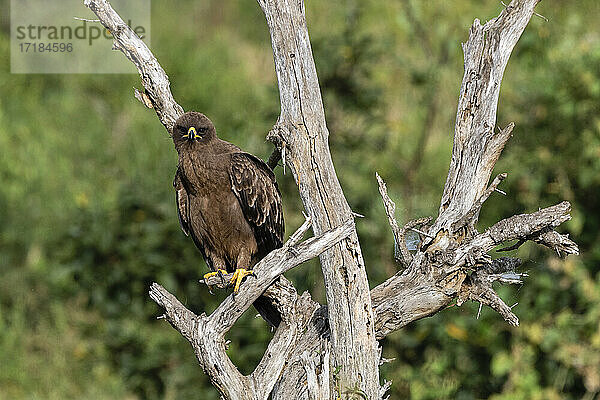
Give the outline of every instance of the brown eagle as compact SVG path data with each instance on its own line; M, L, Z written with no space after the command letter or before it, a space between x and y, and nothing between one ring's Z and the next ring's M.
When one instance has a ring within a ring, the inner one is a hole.
M172 138L179 157L178 166L173 184L175 189L179 221L183 232L192 238L212 272L204 277L223 272L233 272L234 276L230 283L234 284L234 292L237 292L244 277L251 274L252 267L269 252L283 245L284 224L281 195L272 170L260 159L217 137L214 125L203 113L187 112L178 119L173 127ZM272 307L264 313L266 299L260 297L254 305L267 321L278 326L279 314L274 316Z

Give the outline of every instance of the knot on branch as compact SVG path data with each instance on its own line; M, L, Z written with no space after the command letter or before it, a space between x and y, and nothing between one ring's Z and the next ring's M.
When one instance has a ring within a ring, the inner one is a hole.
M452 266L454 262L455 256L455 250L452 246L444 250L440 249L436 249L426 252L425 255L427 261L430 266L436 268L442 268L445 266Z
M492 261L491 256L481 247L476 246L469 249L466 255L466 260L465 265L469 268L475 268L478 266L482 266L491 265Z
M283 133L285 129L284 125L278 121L271 129L267 134L266 139L272 143L275 148L269 158L267 163L272 170L278 165L279 161L283 161L283 167L285 173L286 155L286 142Z
M328 310L327 306L321 306L317 308L311 318L311 322L312 326L318 334L318 337L322 338L329 339L331 334L329 325L329 321Z

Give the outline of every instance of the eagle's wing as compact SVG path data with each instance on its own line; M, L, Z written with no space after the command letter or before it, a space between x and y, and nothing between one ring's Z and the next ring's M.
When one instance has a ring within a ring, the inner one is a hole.
M188 197L188 193L183 184L182 179L180 172L180 168L178 167L173 183L174 188L176 193L176 199L178 216L180 225L182 230L186 236L189 236L190 230L189 207L190 202Z
M184 183L184 178L180 167L178 167L173 184L176 194L176 199L179 222L182 230L186 236L191 236L194 243L199 250L210 269L213 269L213 261L207 255L203 243L195 233L192 226L190 209L192 200L189 195Z
M273 172L262 160L248 153L233 153L231 159L230 176L232 189L240 203L244 216L253 229L259 252L259 257L262 257L272 250L281 247L283 243L284 225L281 196Z

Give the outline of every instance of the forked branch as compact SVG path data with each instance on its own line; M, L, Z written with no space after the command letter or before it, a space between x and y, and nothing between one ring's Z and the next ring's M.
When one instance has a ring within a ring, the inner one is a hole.
M490 176L503 148L511 136L514 124L510 125L496 133L496 117L498 101L502 78L511 53L534 12L535 7L539 0L513 0L499 15L482 26L479 20L475 20L471 28L468 41L463 44L464 60L464 74L460 92L455 127L453 151L448 174L440 206L440 215L432 229L437 232L442 228L450 229L451 225L460 219L470 210L486 189Z
M255 279L249 278L251 283L243 283L238 293L229 295L210 316L194 314L184 306L172 295L160 285L153 283L149 293L151 298L165 309L165 319L191 343L201 365L219 391L229 399L267 399L281 373L297 335L301 333L298 329L306 323L305 313L299 313L299 317L290 313L281 317L282 321L255 371L248 376L243 376L227 356L225 346L225 336L232 326L262 293L281 275L290 269L316 256L350 235L354 229L354 222L350 221L319 236L297 243L310 226L310 223L305 223L282 248L272 251L254 267Z
M489 178L502 150L512 134L514 123L496 131L496 114L501 80L511 52L533 14L538 0L513 0L499 15L482 26L477 18L470 30L469 40L463 45L465 70L459 98L451 163L440 206L440 214L414 257L410 268L394 276L372 290L372 301L376 311L376 333L381 337L415 319L433 314L459 296L457 305L468 299L479 301L495 309L511 324L518 325L518 319L493 290L491 284L495 281L509 283L519 281L519 275L513 272L512 279L488 271L494 262L487 253L495 247L509 240L518 240L518 245L530 240L550 247L559 254L578 254L577 245L565 235L555 232L554 228L569 219L570 205L566 202L529 214L517 215L498 222L480 235L475 228L483 204L507 176L499 174L487 188ZM392 201L388 198L382 178L378 176L381 195L389 218ZM395 237L400 236L397 222L389 220Z

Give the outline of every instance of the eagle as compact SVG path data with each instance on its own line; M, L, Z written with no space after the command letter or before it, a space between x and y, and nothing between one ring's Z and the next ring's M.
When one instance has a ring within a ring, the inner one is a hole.
M273 172L270 167L257 157L242 150L233 144L218 138L213 123L202 113L191 111L178 118L172 129L172 137L178 156L178 165L173 184L176 195L176 203L180 225L185 235L190 236L212 272L206 274L204 278L221 273L234 273L230 283L234 286L234 294L238 291L242 280L252 273L253 266L270 252L283 245L284 225L281 195ZM253 305L271 325L277 326L280 317L262 296Z

